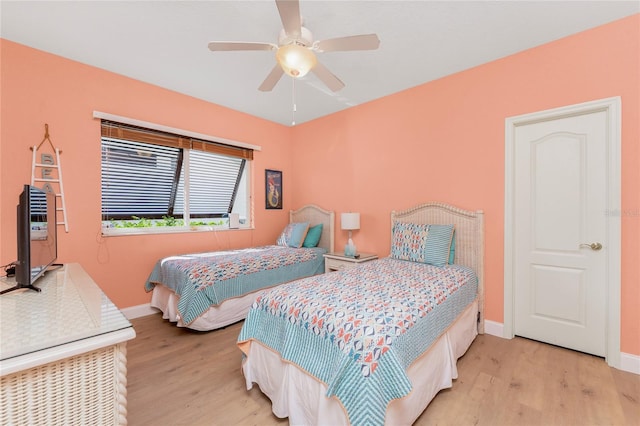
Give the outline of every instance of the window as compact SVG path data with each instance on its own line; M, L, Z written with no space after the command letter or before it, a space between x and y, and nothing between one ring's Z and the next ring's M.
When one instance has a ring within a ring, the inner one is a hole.
M101 152L102 225L104 234L115 234L136 232L160 232L177 231L199 227L203 229L227 225L229 213L239 213L241 226L249 227L249 163L253 157L253 151L249 149L214 143L193 138L109 121L102 119L101 132Z

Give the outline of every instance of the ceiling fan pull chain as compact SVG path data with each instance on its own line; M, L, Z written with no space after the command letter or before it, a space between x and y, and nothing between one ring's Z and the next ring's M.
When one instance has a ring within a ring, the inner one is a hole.
M295 93L295 83L296 79L294 78L290 79L292 80L292 126L295 126L295 114L297 107L296 108Z

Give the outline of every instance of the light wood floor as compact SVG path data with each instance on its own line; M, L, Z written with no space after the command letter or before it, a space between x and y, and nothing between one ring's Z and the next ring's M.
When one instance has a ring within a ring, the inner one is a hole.
M468 351L458 362L459 377L451 388L440 392L415 424L428 425L640 425L640 376L612 369L600 358L520 338L508 340L488 335L478 336ZM189 425L287 425L287 419L278 419L272 414L270 401L255 387L247 392L240 369L241 355L235 344L242 323L211 332L196 332L176 327L157 314L132 320L138 337L128 343L128 418L130 426L149 425L158 426Z

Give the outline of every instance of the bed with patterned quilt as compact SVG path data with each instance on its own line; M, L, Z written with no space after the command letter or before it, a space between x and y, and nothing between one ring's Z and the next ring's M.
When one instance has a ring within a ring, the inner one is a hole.
M232 250L185 254L165 257L156 263L145 284L145 290L152 293L151 307L161 309L164 318L174 322L179 326L201 331L213 330L244 319L248 310L258 293L262 290L301 278L324 273L324 253L333 251L334 213L311 204L290 212L290 222L284 229L274 245Z
M483 214L437 203L429 203L391 214L391 247L389 256L335 272L304 278L260 293L249 310L238 339L238 345L243 353L242 369L248 390L255 384L272 400L272 412L279 417L289 417L290 424L346 424L359 425L412 424L440 390L451 386L457 376L456 363L483 329Z

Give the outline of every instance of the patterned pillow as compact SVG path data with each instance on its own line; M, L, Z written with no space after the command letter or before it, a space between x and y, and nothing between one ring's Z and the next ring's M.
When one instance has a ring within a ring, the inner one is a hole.
M391 252L391 257L397 259L430 264L437 266L442 266L448 263L450 255L450 251L454 229L453 225L437 225L405 223L396 223L393 230Z
M291 223L286 226L282 233L277 240L276 244L282 246L286 246L298 248L301 247L307 233L309 226L309 222L303 222L301 223Z

